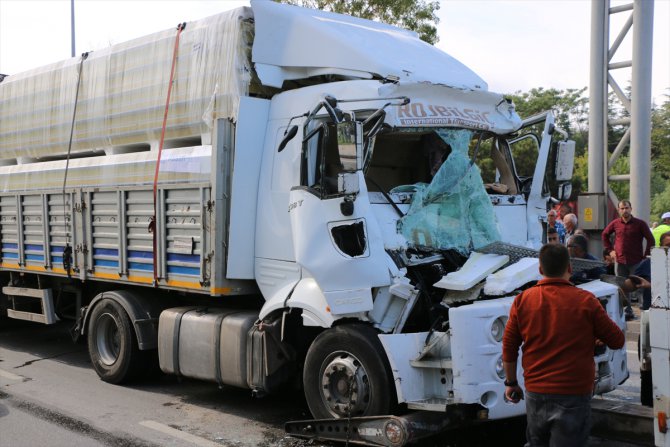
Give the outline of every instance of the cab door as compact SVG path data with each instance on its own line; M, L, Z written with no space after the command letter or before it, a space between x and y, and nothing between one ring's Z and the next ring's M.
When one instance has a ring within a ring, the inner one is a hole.
M390 281L387 258L378 224L371 210L362 170L362 125L353 120L337 123L327 120L312 120L303 142L300 183L291 189L289 208L296 262L303 268L303 277L314 277L325 298L333 315L368 311L372 309L372 288L388 285Z

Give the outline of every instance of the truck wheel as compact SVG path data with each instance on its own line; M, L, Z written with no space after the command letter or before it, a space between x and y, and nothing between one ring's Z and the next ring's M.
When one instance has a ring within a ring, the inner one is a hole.
M94 368L101 379L109 383L118 384L136 377L141 370L146 356L144 352L139 350L138 344L130 319L121 305L112 299L102 299L91 313L88 329L88 335L87 339L90 358Z
M303 381L306 400L312 415L317 419L340 418L389 414L396 400L396 396L388 361L376 331L365 325L347 325L336 327L323 332L314 340L307 353L303 374Z

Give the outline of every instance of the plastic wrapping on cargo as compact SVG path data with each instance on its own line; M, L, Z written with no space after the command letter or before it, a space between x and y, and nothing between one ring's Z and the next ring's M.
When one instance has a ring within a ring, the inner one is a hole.
M436 132L451 148L451 153L436 173L430 184L420 183L413 186L415 191L408 212L399 222L399 230L411 246L441 249L453 249L464 254L493 242L501 240L493 207L484 186L479 169L468 157L468 147L473 134L470 130L437 130Z
M162 124L177 30L175 28L146 36L90 53L83 63L73 138L72 153L96 152L102 149L131 147L159 140ZM240 97L248 92L251 69L249 60L252 28L241 21L252 17L250 8L239 8L234 10L189 23L181 34L166 131L166 140L199 137L210 132L213 118L235 118ZM0 159L33 158L62 155L67 152L76 94L79 66L82 57L78 57L8 77L0 85Z
M130 186L153 186L156 153L144 151L143 152L97 157L89 157L70 160L67 173L67 185L77 185L92 188ZM46 190L62 190L65 174L66 160L54 160L40 163L0 166L0 193L15 192L42 192ZM158 185L164 185L174 183L188 184L205 183L210 180L212 162L211 153L211 146L176 148L164 151L158 178Z

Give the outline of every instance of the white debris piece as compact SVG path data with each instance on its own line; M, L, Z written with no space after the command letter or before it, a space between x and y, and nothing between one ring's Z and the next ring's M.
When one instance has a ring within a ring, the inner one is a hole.
M417 294L417 290L410 282L409 278L394 278L394 283L390 287L390 293L403 299L408 300L413 296Z
M463 266L457 271L449 273L440 279L434 286L442 289L463 291L469 289L500 268L509 261L509 257L505 255L485 254L473 252Z
M539 260L536 258L530 258L526 257L511 265L504 269L489 275L486 279L484 290L484 294L496 296L503 295L517 289L528 282L541 279L539 271Z

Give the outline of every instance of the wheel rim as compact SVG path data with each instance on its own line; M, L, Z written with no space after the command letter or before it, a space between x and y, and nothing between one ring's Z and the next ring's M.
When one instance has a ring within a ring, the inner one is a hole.
M333 416L340 418L365 414L370 402L370 386L367 372L361 362L351 353L344 351L334 352L324 360L321 372L321 396L326 407Z
M117 360L119 356L121 344L120 339L120 334L118 324L114 316L108 313L103 313L98 319L96 327L96 346L101 362L108 366L114 364Z

